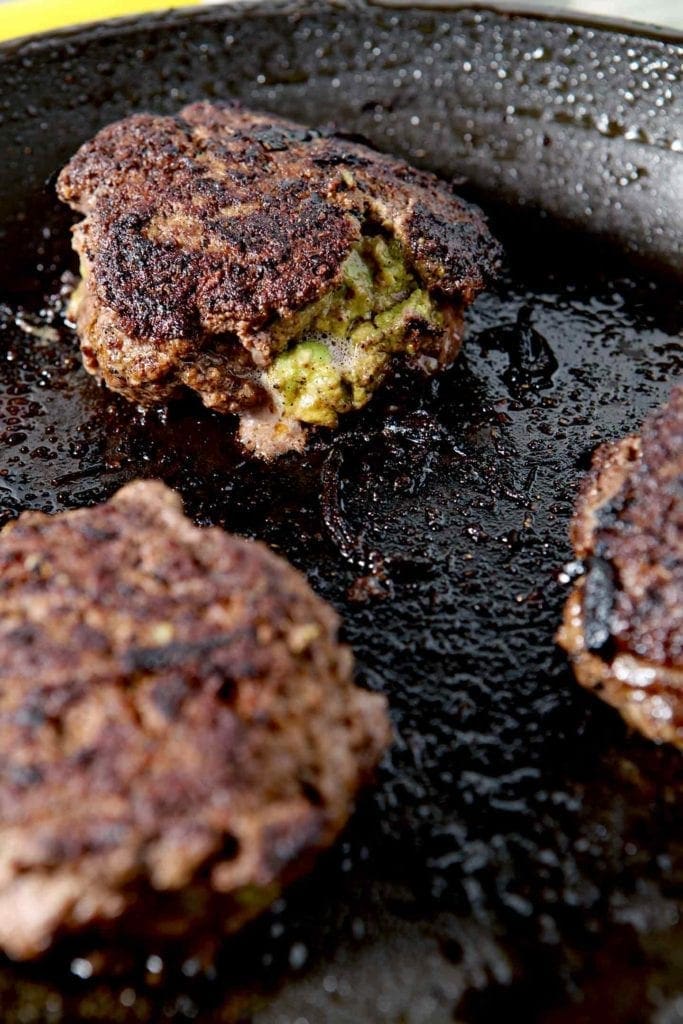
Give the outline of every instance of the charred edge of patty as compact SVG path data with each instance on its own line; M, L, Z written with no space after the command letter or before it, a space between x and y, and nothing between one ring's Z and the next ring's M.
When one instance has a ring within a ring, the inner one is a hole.
M568 654L578 682L618 710L629 725L656 741L672 743L683 749L683 705L680 698L683 688L683 669L650 662L625 650L616 650L611 644L611 638L598 649L590 649L590 640L603 635L603 623L592 618L587 595L588 576L578 582L566 603L562 624L557 636L558 642Z
M640 437L632 436L600 447L594 455L592 467L583 482L571 528L572 543L585 572L568 599L557 641L568 653L578 681L618 709L629 723L650 737L683 746L683 661L680 650L680 611L683 603L683 387L675 388L668 403L645 420Z

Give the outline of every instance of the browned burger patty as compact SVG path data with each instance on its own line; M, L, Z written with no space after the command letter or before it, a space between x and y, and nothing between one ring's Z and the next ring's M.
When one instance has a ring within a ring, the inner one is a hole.
M190 388L217 411L241 414L241 439L267 457L303 443L302 423L334 426L340 414L364 404L399 359L431 372L453 361L461 343L462 313L496 270L500 252L479 211L455 197L450 186L431 175L330 133L311 130L269 115L252 113L234 104L200 102L187 107L176 117L138 114L105 128L81 148L59 176L58 195L84 217L73 233L84 277L73 306L86 369L132 401L144 405L166 402ZM283 352L291 357L272 368ZM303 340L309 347L290 354Z
M53 516L26 512L0 536L0 948L17 960L41 954L59 933L131 922L136 935L175 936L212 915L215 928L232 930L270 902L283 884L309 867L317 850L328 846L348 819L358 788L368 781L390 737L385 700L353 685L351 652L337 642L338 617L296 571L262 545L194 525L183 516L178 496L158 482L137 482L123 488L106 505Z
M628 722L653 739L669 741L683 748L683 386L676 387L668 404L645 421L640 435L599 447L581 493L572 526L572 543L586 570L566 604L564 622L557 639L569 654L578 680L617 708Z

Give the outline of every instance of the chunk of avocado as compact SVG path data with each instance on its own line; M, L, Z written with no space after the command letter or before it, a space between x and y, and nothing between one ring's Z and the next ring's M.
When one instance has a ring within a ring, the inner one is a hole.
M332 363L332 355L328 347L321 342L309 340L301 342L278 356L268 374L269 381L279 394L286 414L307 423L329 426L336 426L338 413L349 411L353 406L351 393L340 372Z
M440 327L443 321L441 312L429 294L423 290L407 267L399 243L379 236L365 238L346 260L341 285L298 315L295 334L289 339L287 348L277 356L267 374L268 383L278 394L283 406L283 414L311 424L336 427L339 415L364 405L387 374L393 353L413 351L405 328L408 322L417 318Z

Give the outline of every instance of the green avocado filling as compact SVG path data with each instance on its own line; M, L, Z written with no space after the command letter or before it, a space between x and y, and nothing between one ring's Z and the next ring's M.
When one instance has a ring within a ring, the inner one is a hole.
M281 396L284 414L310 424L335 426L339 415L364 405L385 377L394 353L415 354L407 324L417 318L439 328L443 327L443 317L438 307L407 268L399 243L379 236L366 237L345 261L341 285L282 325L279 341L288 347L278 355L267 372L268 383Z

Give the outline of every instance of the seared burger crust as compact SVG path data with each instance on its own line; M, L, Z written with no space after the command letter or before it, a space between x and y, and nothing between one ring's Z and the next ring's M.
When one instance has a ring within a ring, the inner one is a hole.
M271 116L251 113L233 104L199 103L186 107L177 118L139 114L109 126L83 146L59 176L59 196L85 217L74 232L85 278L77 318L86 369L140 405L165 401L189 386L207 405L229 413L269 403L254 368L266 368L283 345L274 329L341 284L346 260L369 227L397 240L419 286L437 293L450 312L436 337L425 320L423 349L440 363L454 359L460 340L460 315L496 270L500 253L479 211L454 196L447 184L400 161L334 135L308 129ZM414 338L419 339L420 323L415 322Z
M627 721L654 739L670 741L683 748L683 386L676 387L668 404L645 421L640 437L630 437L599 449L583 487L572 526L572 544L587 570L568 600L559 640L571 657L578 680L618 708Z
M29 958L45 950L57 934L131 917L136 934L146 931L162 936L183 933L210 911L217 927L232 930L272 900L281 885L310 866L314 853L330 844L349 816L357 789L368 780L390 736L384 699L353 686L351 653L337 642L338 618L297 572L261 545L193 525L183 516L177 496L158 482L138 482L125 487L107 504L54 517L27 512L0 535L0 723L2 782L0 789L0 947L13 958Z

